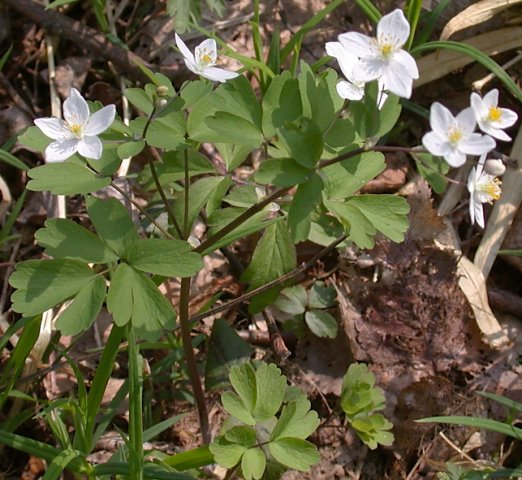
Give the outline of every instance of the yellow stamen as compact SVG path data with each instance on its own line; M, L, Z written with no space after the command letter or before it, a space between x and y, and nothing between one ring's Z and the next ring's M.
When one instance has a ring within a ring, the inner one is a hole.
M393 50L393 46L390 44L386 43L380 46L380 50L384 58L389 57Z
M209 54L204 54L201 58L202 61L207 65L213 62Z
M488 120L491 121L498 121L500 120L502 116L502 112L500 108L496 107L490 107L488 115Z
M478 189L490 197L489 203L493 200L499 200L501 193L501 181L497 178L493 178L489 183L483 184L478 186Z
M451 143L454 144L458 143L459 139L460 141L462 137L462 135L461 131L457 129L454 129L449 132L448 138Z
M83 129L82 125L78 124L73 124L69 126L69 128L71 132L75 137L79 138L81 137L83 133Z

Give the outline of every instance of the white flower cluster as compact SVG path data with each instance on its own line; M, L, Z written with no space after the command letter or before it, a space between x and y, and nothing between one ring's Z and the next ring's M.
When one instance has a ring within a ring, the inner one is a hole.
M377 26L377 36L374 38L355 32L344 33L338 36L338 42L328 42L325 47L328 55L336 58L346 79L338 83L337 92L343 98L351 100L360 100L364 95L364 84L378 79L381 90L388 91L400 97L411 98L413 80L419 78L419 72L414 58L402 48L407 41L410 34L410 26L401 9L397 9L382 17Z
M496 147L496 140L508 141L512 140L503 130L513 125L517 120L517 114L511 110L497 106L499 93L497 89L493 89L483 97L473 92L470 99L471 106L461 111L455 118L448 109L438 102L433 103L430 110L430 125L432 130L423 136L422 143L427 150L434 155L443 157L448 164L453 167L461 167L466 161L467 155L481 156L478 165L472 169L468 182L468 189L470 193L470 214L471 222L476 223L484 229L483 203L490 203L500 197L500 181L496 177L504 172L505 168L500 160L486 160L488 153ZM477 124L483 134L475 132Z

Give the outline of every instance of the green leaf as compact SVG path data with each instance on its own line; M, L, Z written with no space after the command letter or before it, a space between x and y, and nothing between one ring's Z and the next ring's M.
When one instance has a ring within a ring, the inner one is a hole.
M275 159L269 159L262 161L259 168L256 172L254 177L257 182L263 184L270 184L279 187L286 187L307 182L314 173L308 168L304 167L291 158L279 158Z
M185 143L185 130L184 117L181 112L174 111L167 115L155 119L151 121L147 130L145 139L148 145L159 148L171 150L177 149Z
M285 71L280 75L278 75L273 78L268 89L265 94L262 102L263 114L262 124L265 137L270 138L276 136L277 129L289 122L297 121L302 115L302 107L298 81L294 78L292 78L290 72Z
M141 88L126 88L124 92L124 96L128 99L131 104L139 110L148 115L152 114L153 108L153 103L151 97Z
M205 386L207 390L221 388L225 387L228 383L228 377L231 367L237 364L246 362L253 352L253 348L238 335L234 328L233 329L224 318L219 318L214 321L210 337L207 348L207 357L205 369Z
M341 199L346 198L358 191L367 183L381 173L386 167L383 154L379 152L366 152L321 169L325 175L324 179L325 185L325 194L330 199Z
M227 441L224 436L218 436L209 446L210 450L213 455L216 462L222 467L230 469L236 466L240 461L242 456L247 449L245 446Z
M243 145L236 145L225 143L216 143L215 146L219 152L227 168L227 172L231 172L242 164L250 153L251 153L252 149L251 147Z
M300 391L301 395L299 400L290 402L284 407L278 420L272 432L270 439L271 441L289 437L305 439L309 436L316 430L320 423L317 412L310 410L310 403Z
M394 438L393 434L387 431L393 427L392 423L387 420L382 414L374 414L373 415L357 417L351 421L351 425L354 429L360 438L369 448L373 450L377 448L379 444L387 446L392 445Z
M236 207L243 207L247 208L257 203L259 199L256 187L249 185L239 185L234 187L228 195L224 198L224 202Z
M379 127L373 136L380 138L390 132L396 124L400 116L402 110L402 106L399 102L399 97L390 93L384 104L379 110Z
M60 163L52 163L33 168L28 171L28 175L31 179L27 185L27 190L38 191L49 191L56 195L68 195L83 194L102 189L111 183L111 177L101 177L91 170L82 165L68 161Z
M189 195L188 224L191 229L196 218L209 198L214 192L224 177L218 176L210 176L199 179L190 185ZM179 223L183 223L180 220L184 218L185 202L185 195L183 194L174 204L173 212Z
M448 172L450 168L449 164L439 157L436 157L428 153L412 152L410 154L415 161L420 174L425 178L436 193L442 193L446 190L447 182L445 176Z
M337 293L336 289L332 286L326 286L323 281L318 281L314 283L309 291L308 298L308 306L311 308L316 308L321 309L333 307L336 303Z
M45 149L52 141L50 138L43 134L43 133L38 127L34 126L29 126L22 135L19 135L18 140L20 144L27 148L38 152L43 153Z
M305 312L308 302L308 296L305 288L299 284L295 286L283 289L275 303L275 306L284 312L294 315L298 315Z
M241 468L243 476L246 480L256 479L255 480L261 479L265 470L266 466L266 458L264 453L261 448L250 448L244 452L241 462Z
M137 155L142 151L145 146L145 141L132 141L130 142L126 142L118 146L117 151L118 156L122 159L129 158L133 157Z
M224 409L231 415L247 425L255 425L256 421L250 412L245 405L241 398L236 394L232 392L224 392L221 397L221 401Z
M202 261L200 255L192 251L191 246L187 242L174 239L169 240L148 238L150 239L141 239L131 244L127 249L125 253L125 257L128 263L135 268L145 272L171 277L189 277L195 275L202 267Z
M119 157L117 149L118 145L114 143L106 143L104 146L101 157L98 159L91 159L87 158L86 160L91 169L97 172L98 176L109 177L113 175L117 171L121 164L121 158Z
M309 328L316 336L321 337L333 338L337 337L338 327L337 321L327 312L319 310L310 310L305 313L305 321Z
M295 248L291 240L285 222L278 222L268 227L259 241L256 247L250 264L244 272L242 276L242 281L250 284L250 289L254 289L271 281L292 270L296 264L296 257Z
M252 123L236 115L227 112L217 111L214 115L206 118L205 123L214 134L207 137L207 141L211 141L225 143L230 143L238 145L243 145L252 148L257 148L263 141L263 136L260 130Z
M294 243L305 241L309 236L311 225L311 219L310 217L316 206L320 203L322 190L324 186L322 178L317 174L313 174L313 176L306 182L299 185L295 194L288 213L288 225L292 239Z
M185 82L182 87L180 92L180 96L184 101L184 107L189 108L193 106L196 102L202 98L206 97L212 90L212 83L205 80L196 80L194 81Z
M282 375L280 369L274 364L269 364L263 363L257 369L255 374L256 384L256 399L254 411L254 416L258 422L268 420L274 416L280 408L286 391L287 381L286 377Z
M77 293L94 278L94 273L85 263L74 260L62 259L54 259L52 260L32 260L19 262L9 280L10 285L17 290L12 294L13 310L26 316L36 315L56 306Z
M317 450L317 447L308 441L296 438L281 438L275 441L270 442L268 446L271 454L280 463L290 468L300 471L309 471L310 467L320 461L320 456Z
M101 310L106 293L105 279L101 276L97 276L80 290L70 305L61 313L56 322L56 328L64 335L75 335L87 330L94 321Z
M211 193L208 200L205 209L208 218L213 213L221 208L223 198L227 193L229 189L234 183L233 179L229 176L225 176L221 180Z
M256 372L249 363L231 367L230 376L229 376L231 384L246 408L247 408L249 412L253 413L256 405L257 394L256 385Z
M278 135L284 146L292 158L301 165L306 168L313 168L321 156L323 149L323 141L321 131L313 121L305 117L301 117L298 121L288 122L282 127L277 129Z
M110 198L103 200L89 195L86 199L87 211L92 222L97 232L118 255L122 258L126 250L139 238L135 227L126 208L115 198Z
M363 195L352 197L343 203L325 200L325 206L341 218L349 226L349 239L356 243L360 248L373 248L374 243L373 236L379 231L395 242L400 242L404 240L404 234L408 227L408 218L409 206L404 198L391 195L382 195Z
M437 49L447 49L469 56L480 63L489 70L504 83L504 84L519 101L522 102L522 91L507 72L496 62L486 54L474 47L465 43L447 40L442 41L431 41L417 46L411 50L411 54L417 54L428 50Z
M253 447L256 443L256 431L253 427L247 426L234 426L225 432L224 435L225 439L230 442L235 443L242 445L246 447Z
M107 307L117 325L122 326L130 321L140 337L152 341L156 340L161 334L163 329L173 328L175 323L175 314L171 304L161 293L151 279L144 274L123 263L117 267L112 277L107 297Z
M56 258L70 258L84 261L90 263L100 264L113 262L118 260L118 256L96 235L80 225L70 220L57 218L45 220L45 227L38 230L35 234L35 238L40 246L44 247L47 254Z

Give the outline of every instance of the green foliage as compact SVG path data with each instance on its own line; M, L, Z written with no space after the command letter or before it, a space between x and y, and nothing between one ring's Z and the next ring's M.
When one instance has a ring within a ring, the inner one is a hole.
M375 386L375 377L365 364L353 363L349 368L343 380L340 403L348 421L359 437L371 449L376 449L379 444L388 446L392 444L394 439L393 434L389 431L393 425L383 415L373 412L384 409L385 399L380 389Z
M226 468L240 467L244 478L249 479L262 479L268 464L279 466L281 472L288 467L303 471L308 471L311 466L319 461L317 449L313 444L305 440L317 427L319 423L316 411L310 410L310 404L305 395L296 388L287 386L286 379L275 365L262 363L256 368L248 363L231 367L230 379L234 392L226 392L222 394L223 407L233 417L226 421L220 434L209 447L217 463Z
M274 303L279 309L294 316L294 322L298 325L295 327L299 332L303 320L313 334L319 337L335 338L337 336L338 328L337 322L333 316L325 310L336 305L336 289L332 286L327 286L322 282L319 281L314 283L308 291L301 285L285 288Z

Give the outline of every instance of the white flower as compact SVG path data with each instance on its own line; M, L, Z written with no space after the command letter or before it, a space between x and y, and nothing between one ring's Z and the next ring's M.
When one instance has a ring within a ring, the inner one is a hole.
M359 61L356 55L355 55L348 50L339 42L327 42L325 46L327 54L337 59L343 75L346 77L347 81L343 80L338 82L336 88L338 93L341 98L352 100L360 100L363 98L365 91L365 83L356 79L353 74L354 68Z
M403 13L399 8L389 14L382 17L377 26L377 38L372 38L356 32L350 32L339 35L339 39L345 48L360 58L359 62L353 70L353 75L359 82L367 82L377 79L381 79L384 88L401 97L410 98L413 80L419 77L418 69L414 58L401 47L407 42L410 32L410 26Z
M492 203L493 200L499 199L501 194L500 181L496 176L483 171L483 167L486 155L483 155L480 159L478 165L472 169L468 179L468 190L470 193L470 199L469 208L471 223L473 224L476 222L480 227L484 228L485 224L484 220L483 203Z
M189 70L210 80L215 81L224 82L240 75L235 72L231 72L214 66L217 60L217 46L215 40L211 39L207 39L195 47L194 55L189 49L176 32L175 36L176 44L183 56L185 64Z
M514 111L504 108L498 108L498 100L499 92L497 89L493 89L482 98L476 93L472 93L470 100L479 128L484 132L499 140L508 141L512 139L502 130L513 125L517 120L518 116Z
M108 105L91 115L86 101L76 89L72 88L69 97L63 102L63 115L65 120L53 117L35 119L35 124L45 135L55 141L49 144L45 151L45 160L50 163L63 161L77 152L82 156L93 159L99 159L102 154L103 146L98 136L110 127L114 120L116 112L114 105Z
M432 104L430 111L430 125L432 130L424 135L422 139L422 143L427 150L434 155L444 157L448 164L454 167L460 167L466 162L466 154L473 155L481 155L490 151L495 147L496 143L491 137L477 133L473 133L476 125L475 117L472 109L468 108L462 111L455 117L451 113L448 109L438 102Z
M501 159L489 159L485 161L484 166L484 171L492 175L497 176L501 176L505 173L506 169L506 167Z

